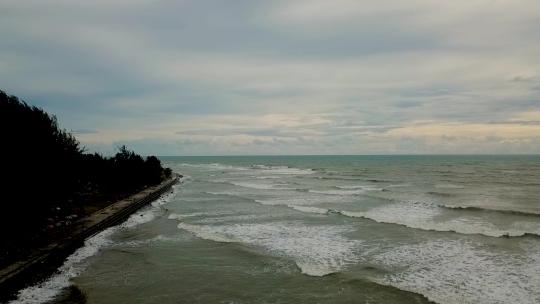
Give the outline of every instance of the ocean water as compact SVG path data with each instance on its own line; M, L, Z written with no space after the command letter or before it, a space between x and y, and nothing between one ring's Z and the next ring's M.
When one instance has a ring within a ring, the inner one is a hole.
M85 246L72 255L54 276L44 282L21 291L15 303L64 303L74 296L70 285L75 286L84 294L88 303L427 303L540 303L540 156L279 156L257 157L162 157L165 164L185 176L172 192L134 215L124 224L109 229L89 239Z

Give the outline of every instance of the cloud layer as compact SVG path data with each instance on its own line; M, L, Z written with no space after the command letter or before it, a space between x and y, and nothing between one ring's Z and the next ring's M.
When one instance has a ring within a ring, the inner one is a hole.
M486 0L434 2L415 0L354 1L350 0L242 1L193 1L123 0L76 2L64 0L34 1L5 0L0 3L0 88L56 113L65 128L74 130L81 142L91 149L108 152L121 143L145 153L165 155L206 154L350 154L399 153L540 153L540 2L532 0Z

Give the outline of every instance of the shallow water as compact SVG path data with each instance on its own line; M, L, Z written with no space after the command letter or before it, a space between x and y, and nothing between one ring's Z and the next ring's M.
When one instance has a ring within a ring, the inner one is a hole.
M426 303L430 300L440 303L540 303L540 156L296 156L291 157L184 157L162 158L167 165L186 176L172 193L132 216L126 223L108 230L88 240L86 246L71 256L58 274L42 284L22 291L18 302L59 303L70 297L69 285L74 284L86 297L88 303Z

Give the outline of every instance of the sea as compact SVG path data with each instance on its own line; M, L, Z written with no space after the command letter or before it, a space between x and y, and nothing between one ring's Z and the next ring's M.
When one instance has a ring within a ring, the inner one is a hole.
M208 157L161 157L162 163L184 176L172 191L133 215L123 224L108 229L88 239L85 245L68 258L56 274L38 284L20 291L14 303L356 303L428 303L453 304L540 303L540 156L416 156L250 156Z

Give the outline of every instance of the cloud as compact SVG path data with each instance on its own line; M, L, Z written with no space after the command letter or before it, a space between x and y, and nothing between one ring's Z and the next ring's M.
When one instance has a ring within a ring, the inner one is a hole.
M522 139L533 139L540 138L540 124L533 124L511 123L505 122L503 123L427 123L407 125L397 129L395 129L388 133L389 136L415 138L442 138L446 137L457 138L467 138L472 140L477 139L517 140Z
M417 0L354 1L350 0L242 1L94 1L82 4L69 1L6 1L0 2L0 82L5 90L56 114L65 128L75 130L84 145L110 151L117 143L129 143L150 153L164 154L415 153L461 152L538 153L538 102L540 59L540 3L531 0L503 1L480 0L474 1L429 2Z
M94 134L99 133L99 131L90 129L77 129L75 130L70 130L71 133L76 135L83 134Z

